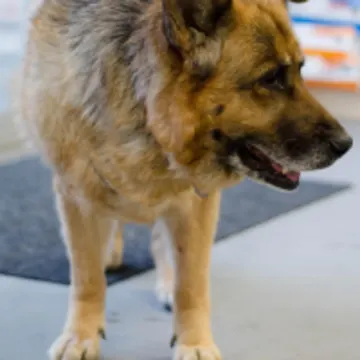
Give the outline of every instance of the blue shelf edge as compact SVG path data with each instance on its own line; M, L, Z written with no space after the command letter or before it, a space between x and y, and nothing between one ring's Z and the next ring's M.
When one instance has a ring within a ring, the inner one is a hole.
M291 15L291 18L293 22L298 23L319 24L319 25L340 26L350 26L355 27L357 31L360 31L360 20L358 21L352 21L327 19L322 19L317 17L303 16L295 15Z

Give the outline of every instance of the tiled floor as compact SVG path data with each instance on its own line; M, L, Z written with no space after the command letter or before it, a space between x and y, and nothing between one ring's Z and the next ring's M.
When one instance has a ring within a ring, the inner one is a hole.
M214 252L212 268L214 330L226 360L356 360L360 358L359 338L360 330L360 183L360 146L357 142L351 153L331 169L306 176L311 178L351 181L354 185L352 190L277 219L216 245ZM46 360L46 349L61 329L67 304L67 289L63 287L3 277L0 281L0 360ZM155 275L151 272L109 289L107 309L108 326L107 330L108 338L102 349L106 360L163 360L172 358L168 344L171 334L171 316L161 312L151 292ZM349 130L360 141L360 124L348 124Z

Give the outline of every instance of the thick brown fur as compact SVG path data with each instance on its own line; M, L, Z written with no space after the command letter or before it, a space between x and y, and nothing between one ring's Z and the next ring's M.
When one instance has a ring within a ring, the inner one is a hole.
M99 336L104 330L105 266L115 267L121 263L122 249L121 229L128 221L154 224L152 249L158 273L158 292L162 301L171 304L174 297L174 331L178 337L174 360L202 359L211 360L220 359L220 353L213 340L210 323L209 277L208 272L211 246L217 222L221 189L236 183L247 176L262 182L272 182L255 165L250 149L254 146L279 164L294 171L319 169L330 165L351 147L351 140L339 123L311 96L303 83L300 72L303 56L292 30L284 0L76 0L45 0L32 20L24 66L21 103L22 115L54 173L54 186L65 240L71 262L72 283L68 316L63 333L50 350L51 360L89 360L99 357ZM109 254L110 241L116 250Z

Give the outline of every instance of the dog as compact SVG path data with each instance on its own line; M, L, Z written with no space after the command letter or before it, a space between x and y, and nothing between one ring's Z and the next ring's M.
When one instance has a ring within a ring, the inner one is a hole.
M160 299L166 304L173 305L175 342L174 360L218 360L222 358L212 335L210 318L209 275L210 254L218 219L221 190L239 183L245 177L282 190L290 191L298 188L301 172L327 168L352 148L352 139L342 126L310 94L301 76L304 57L291 25L287 2L282 0L45 0L31 20L23 67L21 97L21 114L46 163L52 169L56 202L71 266L71 284L68 314L62 334L54 343L49 352L51 360L96 360L100 353L100 338L105 336L104 304L106 289L105 268L121 264L121 228L129 221L154 225L152 247L158 274L157 287Z

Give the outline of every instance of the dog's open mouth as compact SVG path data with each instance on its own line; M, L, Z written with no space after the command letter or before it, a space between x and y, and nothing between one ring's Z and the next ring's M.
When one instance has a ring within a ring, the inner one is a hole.
M300 173L286 169L278 163L271 159L269 157L256 147L252 145L247 145L238 153L246 167L255 172L256 176L261 180L278 188L286 190L292 190L296 189L299 185L300 181Z

